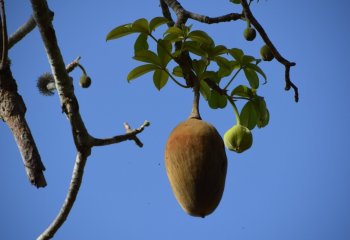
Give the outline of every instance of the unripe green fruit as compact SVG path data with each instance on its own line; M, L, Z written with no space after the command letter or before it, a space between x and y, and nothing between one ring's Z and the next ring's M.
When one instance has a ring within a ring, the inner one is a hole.
M250 148L252 145L253 140L251 131L246 127L241 125L235 125L227 131L224 135L224 141L225 145L229 150L234 151L238 153L240 153Z
M213 125L201 120L192 118L180 123L174 129L167 140L165 152L165 165L168 178L175 196L178 202L186 213L193 216L203 217L211 213L215 210L219 203L223 194L227 169L227 160L223 140Z
M243 36L244 34L244 38L248 41L253 41L255 39L256 35L256 30L254 28L248 27L244 30Z
M83 74L80 79L80 83L79 81L81 87L84 88L88 88L91 84L91 78L88 76L84 74Z
M262 60L266 61L270 61L274 59L273 53L271 52L270 48L266 45L265 45L260 49L260 53Z

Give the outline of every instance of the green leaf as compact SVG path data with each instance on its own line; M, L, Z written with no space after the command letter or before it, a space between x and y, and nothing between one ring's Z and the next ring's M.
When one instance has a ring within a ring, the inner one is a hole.
M258 97L254 99L253 104L254 102L255 109L257 113L257 126L260 128L264 127L268 124L270 116L269 112L267 108L266 103L263 97L259 97L258 95Z
M197 42L193 41L187 41L182 44L182 50L186 50L196 55L206 58L208 53L201 48L201 44Z
M257 73L253 70L249 68L244 68L244 72L247 79L249 83L252 88L257 89L259 86L259 79Z
M202 80L206 79L210 79L217 83L218 83L220 79L219 80L218 73L214 71L205 71L202 75L201 73L200 79Z
M242 65L246 65L254 61L256 61L256 60L253 56L245 55L242 57L242 61L241 63Z
M150 21L149 26L150 32L154 31L156 28L160 26L169 22L165 17L156 17L154 18Z
M225 58L220 56L216 56L214 59L214 61L218 64L219 68L219 72L218 73L219 77L224 77L228 76L232 73L233 69L232 62L231 62Z
M188 38L194 41L208 45L211 45L213 42L212 38L205 32L204 31L196 30L194 31L193 31L188 34Z
M246 68L252 69L258 73L265 79L265 83L267 82L267 78L265 74L260 67L255 64L249 63L246 65Z
M160 69L156 69L153 75L153 80L154 84L158 90L160 90L165 86L168 81L169 76L167 72L163 70Z
M209 106L214 109L221 108L225 108L227 104L227 99L225 95L221 95L215 91L213 90L211 90L210 98L208 102Z
M150 34L150 31L148 21L144 18L143 18L136 20L132 25L132 29L137 32L143 33Z
M244 55L244 53L241 49L235 48L231 48L233 49L229 49L228 52L232 57L240 63L242 62L242 59Z
M157 50L158 56L163 67L164 68L165 68L172 58L170 54L171 54L172 49L172 45L170 42L165 40L159 39L157 45Z
M152 64L146 64L137 67L130 71L127 77L127 79L129 82L134 79L139 77L151 71L153 71L159 69L156 65Z
M226 47L222 45L217 45L219 46L215 46L212 51L210 55L210 57L213 57L221 55L227 53L227 51L228 51Z
M197 76L201 76L201 75L205 70L206 66L206 62L203 60L193 60L192 63L193 70L194 70L197 75Z
M183 36L181 35L176 34L172 33L168 34L164 37L164 40L171 42L177 42L182 40L183 38Z
M210 88L206 82L202 80L200 82L200 92L204 98L204 99L208 101L210 99L211 93Z
M183 36L183 31L179 28L175 26L171 27L170 27L165 31L164 35L173 34L181 36Z
M172 75L179 77L183 77L183 73L181 67L179 66L175 66L172 73L174 74Z
M148 50L149 46L147 41L148 37L148 35L144 33L141 33L136 40L134 45L134 49L135 53L142 50Z
M240 85L238 86L232 90L231 95L232 96L238 96L250 98L254 95L253 94L252 90L248 87L244 85Z
M257 122L257 115L256 110L254 104L250 101L248 101L244 106L240 114L240 121L241 125L245 126L249 129L251 130L256 126Z
M120 26L119 26L115 28L107 34L106 39L106 41L120 38L121 37L134 33L136 32L132 29L132 24L125 24Z
M151 63L156 65L161 66L160 61L158 57L154 52L147 50L142 50L137 52L136 52L134 57L132 57L136 60L144 62Z

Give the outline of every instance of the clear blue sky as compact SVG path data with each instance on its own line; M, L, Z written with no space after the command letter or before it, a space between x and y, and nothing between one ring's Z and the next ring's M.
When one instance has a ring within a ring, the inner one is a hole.
M284 67L277 62L260 64L268 76L268 84L261 87L260 93L265 96L272 117L268 128L254 130L254 144L250 151L240 154L228 152L229 164L224 195L220 204L214 213L204 219L191 217L185 214L176 202L167 179L163 161L165 141L173 127L188 116L191 106L191 92L179 88L171 82L159 93L153 86L151 75L146 75L130 84L126 81L127 73L139 63L132 60L134 36L105 43L105 35L116 26L142 17L151 18L162 14L157 1L108 1L48 1L55 14L54 24L64 59L67 64L78 56L94 81L88 90L75 87L82 115L89 130L95 137L107 137L125 132L122 125L126 120L135 128L148 119L153 125L139 136L145 144L141 150L132 141L94 149L87 163L82 187L68 220L58 232L55 239L152 239L173 240L177 239L296 240L350 240L350 167L349 146L350 96L349 61L350 47L349 14L350 4L344 0L332 1L260 1L252 4L252 9L283 56L298 64L291 71L291 77L300 88L300 103L294 103L292 92L284 92ZM46 167L47 188L38 190L29 185L17 147L7 126L0 122L0 239L35 239L48 225L57 214L66 195L75 158L75 150L68 121L61 111L57 94L52 97L40 96L35 86L37 77L50 69L37 28L9 52L12 62L12 71L27 106L27 118ZM252 43L245 42L242 35L245 25L242 21L217 25L194 24L194 28L209 31L218 43L245 49L246 53L257 56L262 42L260 38ZM181 1L190 10L212 16L241 11L228 1L201 1ZM7 2L8 27L10 34L29 18L31 11L29 1L12 0ZM214 124L222 135L234 122L232 109L212 110L202 101L201 113L204 119ZM77 80L80 74L76 71L71 75Z

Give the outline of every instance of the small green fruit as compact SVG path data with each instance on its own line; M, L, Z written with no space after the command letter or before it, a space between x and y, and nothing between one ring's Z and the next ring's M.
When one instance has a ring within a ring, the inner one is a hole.
M244 34L244 38L248 41L253 41L255 39L256 35L256 30L254 28L248 27L244 30L243 36Z
M241 125L235 125L227 131L224 135L224 141L225 145L229 150L234 151L238 153L240 153L250 148L252 145L253 140L251 131L246 127Z
M265 45L260 49L260 53L262 60L266 61L270 61L274 59L273 53L271 52L270 48L266 45Z
M79 81L81 87L84 88L88 88L91 84L91 78L88 76L84 74L83 74L80 79L80 83Z

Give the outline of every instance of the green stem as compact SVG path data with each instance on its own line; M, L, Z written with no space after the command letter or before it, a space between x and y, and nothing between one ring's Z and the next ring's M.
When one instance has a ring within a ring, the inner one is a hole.
M85 68L79 63L77 63L77 65L82 71L84 75L87 75Z
M227 90L227 89L232 82L236 77L238 74L243 68L241 66L240 69L235 73L231 79L224 88L223 90Z
M233 108L236 119L237 125L240 125L240 120L239 113L237 107L234 102L234 101L230 96L226 95L227 97L227 98L231 104Z
M188 86L184 85L179 82L171 75L167 69L163 69L169 76L174 82L176 84L181 87L186 88L191 88Z

